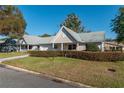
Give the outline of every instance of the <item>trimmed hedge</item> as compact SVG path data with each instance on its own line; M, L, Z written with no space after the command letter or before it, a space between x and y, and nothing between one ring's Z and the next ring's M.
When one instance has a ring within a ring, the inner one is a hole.
M28 51L28 52L30 56L39 57L58 57L61 56L59 57L64 56L65 53L62 51Z
M27 52L31 55L29 56L38 57L65 57L76 58L85 60L100 61L124 61L124 53L118 52L91 52L77 51L29 51Z

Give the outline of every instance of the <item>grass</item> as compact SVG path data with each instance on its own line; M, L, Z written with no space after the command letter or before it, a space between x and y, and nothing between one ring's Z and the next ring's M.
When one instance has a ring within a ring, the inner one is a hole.
M77 59L69 58L60 57L52 58L34 57L27 57L27 58L15 60L7 62L4 62L4 64L7 64L23 68L42 73L44 73L55 76L70 80L78 82L85 84L90 85L94 87L124 87L124 62L103 62L89 61ZM115 69L116 71L117 72L112 72L107 70L110 68L111 69Z
M11 57L18 56L26 54L26 52L11 52L7 53L0 53L0 58L4 58Z

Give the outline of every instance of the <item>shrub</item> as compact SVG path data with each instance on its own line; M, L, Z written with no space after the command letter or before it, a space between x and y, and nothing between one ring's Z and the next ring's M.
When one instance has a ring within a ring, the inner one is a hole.
M97 44L93 43L89 43L85 45L87 46L86 47L87 51L99 51L99 46L98 48Z
M29 51L30 56L39 57L65 57L76 58L85 60L100 61L123 61L124 59L124 53L118 52L91 52L77 51Z
M29 51L27 52L31 55L29 56L40 57L51 57L64 56L64 52L62 51Z

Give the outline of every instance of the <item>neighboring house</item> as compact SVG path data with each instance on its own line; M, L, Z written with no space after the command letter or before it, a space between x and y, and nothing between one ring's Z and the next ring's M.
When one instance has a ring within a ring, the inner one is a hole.
M124 52L124 44L120 43L119 45L116 41L105 41L104 44L105 50L108 51L118 51L123 50Z
M91 32L87 33L81 32L83 33L77 33L68 28L64 26L62 26L59 31L55 36L47 37L41 37L28 35L24 35L22 39L19 40L20 51L29 50L57 50L74 50L81 51L86 50L86 44L89 43L96 43L101 50L104 51L104 47L105 33L103 32Z
M6 41L4 40L0 40L0 45L4 43Z

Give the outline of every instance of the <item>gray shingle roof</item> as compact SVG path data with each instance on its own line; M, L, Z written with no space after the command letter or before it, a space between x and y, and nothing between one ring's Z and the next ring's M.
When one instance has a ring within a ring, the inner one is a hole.
M64 26L62 26L62 29L66 30L76 41L81 42L101 42L105 40L105 33L103 32L91 32L87 33L83 32L81 33L77 33L70 29ZM35 45L44 44L49 44L53 42L51 41L53 41L55 36L47 37L41 37L28 35L24 35L23 37L27 44Z
M79 42L101 42L105 40L105 33L103 32L93 32L85 33L87 32L77 33L70 29L64 26L63 27L67 32L68 30L68 34L69 32L71 36L75 38L73 39L75 39Z
M105 33L103 32L93 32L85 33L81 32L83 33L78 33L78 34L80 37L82 41L89 42L101 42L105 40Z
M77 33L70 29L64 26L63 27L75 40L79 42L83 42L78 34L79 33Z
M34 36L28 35L24 35L23 37L26 43L29 44L33 45L42 44L49 44L54 37L55 36L48 37L44 37Z

